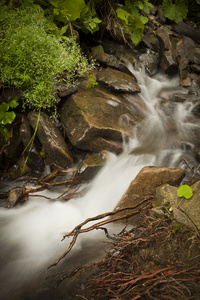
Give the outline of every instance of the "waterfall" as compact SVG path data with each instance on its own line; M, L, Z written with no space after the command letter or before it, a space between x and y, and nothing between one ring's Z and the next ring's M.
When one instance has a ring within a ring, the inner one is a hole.
M194 144L193 129L199 127L198 121L191 118L191 103L178 103L166 101L159 103L159 97L167 98L175 93L186 93L186 90L180 87L178 78L169 79L164 75L159 74L153 78L148 77L143 69L133 71L142 90L141 97L145 104L145 118L140 127L135 129L135 138L129 141L124 145L125 151L119 156L109 153L107 163L91 183L81 188L87 188L86 194L80 198L71 200L67 202L52 202L46 199L30 197L27 203L22 207L9 210L0 207L0 217L1 235L0 239L1 267L0 287L2 299L41 299L36 297L24 298L20 295L24 287L32 285L32 279L38 276L44 278L48 273L46 268L65 251L69 243L67 239L61 243L63 233L68 232L85 219L114 209L131 182L142 168L149 165L160 166L175 166L180 165L180 159L185 151L181 145L188 142L192 148ZM81 236L77 243L76 253L82 255L84 240L91 241L95 237L95 245L105 234L97 232ZM46 191L45 195L55 199L59 193ZM169 129L173 126L173 131ZM76 266L76 257L74 263Z

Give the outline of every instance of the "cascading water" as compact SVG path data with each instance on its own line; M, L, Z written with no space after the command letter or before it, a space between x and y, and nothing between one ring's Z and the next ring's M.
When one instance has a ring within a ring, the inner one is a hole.
M148 165L163 166L175 166L180 165L181 158L185 150L181 147L181 143L187 143L193 147L194 140L193 135L193 129L199 127L197 120L192 123L191 119L191 103L172 103L167 101L160 104L158 99L162 93L163 99L176 92L185 93L184 89L180 88L178 78L169 79L163 75L152 78L148 77L143 70L133 71L142 89L141 96L145 105L144 113L145 117L139 128L135 128L135 138L125 144L125 151L119 156L110 153L107 164L96 177L90 185L87 193L81 198L71 200L67 202L51 202L43 198L30 198L27 204L20 208L9 210L2 208L0 210L1 238L0 236L1 270L0 286L1 299L42 299L37 294L33 281L38 278L44 281L48 274L46 270L47 266L60 256L68 246L68 241L61 242L62 234L73 229L78 224L87 218L109 211L113 210L128 187L141 168ZM93 238L92 234L80 238L75 251L79 257L84 255L84 240ZM95 245L98 238L102 239L104 234L95 232ZM47 191L49 197L56 198L57 194ZM23 297L23 289L27 289L29 296ZM77 265L77 256L73 264ZM73 262L73 253L71 257Z

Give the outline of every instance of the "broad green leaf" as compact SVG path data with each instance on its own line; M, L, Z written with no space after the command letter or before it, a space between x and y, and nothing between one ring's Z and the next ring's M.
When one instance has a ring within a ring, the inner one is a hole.
M141 15L140 18L141 22L144 24L146 24L148 22L148 18Z
M186 18L188 11L187 5L185 0L176 0L175 3L176 4L172 3L172 0L163 0L163 12L164 16L171 20L176 21L174 22L178 23L182 21Z
M186 199L190 199L192 197L193 193L192 188L190 186L186 185L183 185L179 187L177 191L178 198L179 197L185 197Z
M197 4L200 4L200 0L196 0Z
M14 99L10 101L9 102L9 106L12 108L16 108L19 104L17 100L18 99Z
M16 115L14 112L15 111L10 111L12 112L7 112L4 114L4 118L0 120L0 124L5 125L7 124L11 124L14 120Z
M128 26L128 18L131 17L131 14L124 10L120 8L116 8L118 9L116 10L118 18L119 18L124 21L125 21L125 22Z
M138 1L138 6L140 10L142 10L144 6L145 5L141 2L143 1Z
M4 113L9 110L9 104L5 102L1 102L3 103L0 105L0 112Z
M137 46L140 42L142 37L142 32L144 32L140 29L138 29L134 30L134 31L131 35L131 39L133 43Z

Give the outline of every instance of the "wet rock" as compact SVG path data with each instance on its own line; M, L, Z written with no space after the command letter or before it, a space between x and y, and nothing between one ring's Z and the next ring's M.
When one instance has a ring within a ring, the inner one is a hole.
M120 58L118 59L114 56L107 53L94 53L91 55L101 66L105 67L109 67L117 69L129 75L133 76L133 75L130 71L126 66L125 64Z
M120 61L114 56L107 53L93 53L92 56L95 60L103 66L109 67L113 67L117 69L119 69L123 68L124 64Z
M188 62L192 62L194 61L195 49L195 43L191 39L187 37L183 37L176 45L176 46L177 59L180 60L182 58L184 58L188 60Z
M154 52L147 48L146 53L140 55L139 58L139 59L143 64L148 74L152 75L156 73L158 67L159 59L159 55L155 52Z
M23 150L23 146L21 138L19 128L20 130L20 125L17 121L17 123L13 124L13 128L11 130L11 136L8 142L3 146L2 153L2 162L3 168L4 170L8 170L10 167L10 166L14 165L21 154Z
M76 92L77 90L77 86L68 86L68 84L62 83L58 86L58 96L61 98L66 97Z
M107 158L107 156L105 152L101 152L100 154L96 155L92 155L88 158L84 160L81 161L78 165L77 170L77 174L80 179L85 180L91 180L99 171L105 163Z
M170 75L174 75L176 74L178 69L177 67L176 56L174 51L173 46L170 39L170 35L172 35L172 32L165 26L161 26L157 31L157 35L160 45L160 60L159 65L162 71L163 70L166 74Z
M20 127L20 134L24 147L24 149L26 149L24 153L24 158L26 158L28 155L28 159L26 163L29 168L34 172L37 172L42 173L44 170L44 164L43 160L41 156L37 150L35 146L35 140L34 142L32 146L32 148L30 142L33 135L33 133L31 130L31 128L27 118L25 116ZM21 159L20 162L16 165L20 166L21 164ZM25 159L24 161L25 164Z
M114 91L127 92L137 93L141 92L141 90L137 83L136 79L132 76L120 71L112 69L108 67L109 68L104 69L102 68L97 74L97 80L102 83L103 83L109 88Z
M79 89L78 93L71 96L63 105L61 111L61 119L65 127L66 133L72 145L80 149L95 152L99 152L106 150L113 152L119 153L123 150L122 143L122 134L129 137L133 136L133 126L140 122L141 117L133 113L131 109L129 109L129 102L125 99L123 97L117 96L97 86L91 89Z
M174 216L177 221L187 226L192 227L197 226L198 229L200 229L200 200L199 196L200 190L200 181L195 182L191 187L193 192L193 196L189 199L185 199L184 197L181 198L177 196L177 188L169 185L164 185L156 189L156 197L157 205L162 206L164 205L168 207L168 208L171 207Z
M200 42L200 30L194 28L188 24L183 22L179 22L181 23L176 24L173 29L174 29L175 32L181 35L182 35L186 36L190 38L194 41L196 42Z
M186 58L181 58L179 62L179 66L178 67L180 79L181 80L180 85L184 87L188 87L191 86L191 81L188 70L188 59Z
M65 168L72 164L73 163L73 159L66 143L59 130L54 124L50 118L45 113L41 112L39 123L37 131L37 135L44 149L49 156L54 159L54 161L62 167ZM38 112L32 112L28 113L28 118L31 125L35 130L38 118Z
M15 206L24 196L25 189L26 188L22 187L17 188L19 187L15 188L12 188L9 193L8 196L8 197L5 207L7 208L11 208Z
M156 192L156 188L166 183L173 185L179 185L182 180L185 174L183 169L179 168L175 168L157 167L148 166L143 168L136 177L131 183L128 189L118 204L115 209L126 208L124 207L133 206L145 199L147 196L155 197Z

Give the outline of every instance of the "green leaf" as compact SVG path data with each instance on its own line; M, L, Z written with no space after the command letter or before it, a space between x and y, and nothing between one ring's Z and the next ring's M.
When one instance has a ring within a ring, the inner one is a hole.
M140 42L142 37L142 33L141 29L136 29L138 30L134 30L134 31L131 35L131 39L133 43L137 46Z
M0 127L0 131L1 135L3 135L6 141L10 138L10 133L8 129L4 127Z
M171 20L176 21L174 22L178 23L182 21L186 18L188 12L187 1L183 0L176 0L175 3L176 4L172 3L172 0L163 0L163 12L164 16Z
M13 100L9 101L9 106L12 108L16 108L19 104L17 99L11 99Z
M140 18L141 22L144 24L146 24L148 22L148 18L141 15Z
M118 9L116 10L118 18L120 18L123 22L124 20L127 25L128 25L128 18L131 17L131 14L124 10L120 8L116 8Z
M9 110L9 104L5 102L1 102L3 103L0 105L0 112L4 113Z
M14 121L16 114L15 115L14 111L10 111L12 112L7 112L5 113L3 118L0 120L0 124L4 125L8 124L12 124L13 120Z
M193 192L191 187L187 185L183 185L179 187L177 191L178 198L179 197L185 197L185 199L189 199L193 196Z
M144 4L140 1L138 1L138 6L140 10L142 10L144 6Z
M197 4L200 4L200 0L196 0Z

